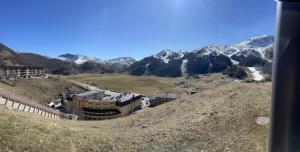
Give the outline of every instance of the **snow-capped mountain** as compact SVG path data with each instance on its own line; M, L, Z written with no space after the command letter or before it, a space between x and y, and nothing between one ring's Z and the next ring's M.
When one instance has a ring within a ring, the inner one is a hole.
M197 56L201 56L218 55L223 55L227 56L231 59L234 64L238 64L240 62L235 58L241 57L245 57L251 55L270 61L271 61L270 54L270 52L268 52L273 45L274 41L274 37L273 36L263 35L265 36L255 37L249 38L249 39L237 44L229 45L209 45L201 48L190 50L192 51L177 51L179 52L168 50L164 50L153 56L154 57L161 60L165 63L169 63L169 61L182 58L186 55L192 52L197 54Z
M247 67L263 66L267 63L270 63L272 61L272 57L274 37L265 35L258 37L253 37L241 42L241 43L230 45L211 45L189 51L177 51L166 50L162 51L155 55L147 57L142 60L135 63L131 66L130 73L134 75L141 75L148 74L146 75L169 76L180 76L188 74L202 74L214 72L221 72L229 67L233 65L237 65Z
M121 57L108 60L102 60L98 58L94 57L90 57L83 55L73 54L67 53L69 54L64 54L59 56L57 59L64 61L75 63L79 65L80 65L86 62L93 62L101 64L115 64L123 66L129 66L134 63L136 62L136 60L130 57Z
M123 57L107 60L102 60L82 55L70 54L63 54L57 58L61 60L77 64L82 71L91 71L95 72L100 71L107 71L112 72L117 71L128 72L133 75L145 75L168 76L170 77L185 76L218 72L222 72L232 66L237 65L241 67L264 67L269 64L268 69L270 69L273 56L273 47L274 37L265 35L258 37L253 37L239 43L230 45L210 45L199 48L186 51L178 51L164 50L154 55L145 58L139 61L137 61L130 57Z
M272 36L266 35L265 35L258 37L254 37L250 38L247 40L235 45L232 45L240 49L244 49L247 48L245 49L254 48L252 49L264 48L274 43L274 37Z
M272 58L269 56L267 51L269 51L273 46L274 41L274 37L272 36L265 35L263 36L257 37L253 37L249 39L238 44L231 46L237 49L239 51L235 54L240 55L246 56L253 55L259 57L270 62L271 62Z
M165 64L169 63L170 60L180 59L187 53L184 51L180 51L176 52L169 50L164 50L162 51L157 54L152 57L154 57L161 60L165 63L167 63Z
M92 61L102 63L103 63L105 62L97 58L93 57L89 57L82 55L75 54L71 54L67 53L69 54L64 54L59 56L57 59L59 59L63 61L73 62L77 64L82 64L88 61Z
M199 49L195 49L191 51L198 54L199 56L208 55L219 55L221 54L227 56L231 59L234 64L238 64L240 59L237 58L244 58L250 55L257 57L259 57L266 60L271 61L271 59L269 55L268 54L268 49L272 47L274 42L274 37L265 35L264 36L258 37L253 37L247 40L237 44L231 45L212 45L203 47Z
M120 57L118 58L107 60L108 63L113 64L117 64L127 66L129 66L136 62L136 60L130 57Z

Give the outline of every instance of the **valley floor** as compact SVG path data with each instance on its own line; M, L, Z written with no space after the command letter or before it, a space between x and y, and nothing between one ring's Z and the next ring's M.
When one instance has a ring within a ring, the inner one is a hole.
M184 89L180 87L174 85L176 82L181 81L180 78L165 78L161 77L143 76L119 75L121 74L98 74L100 75L94 74L79 74L77 75L72 75L63 77L63 79L67 80L71 80L84 83L87 84L96 86L99 88L106 89L110 89L114 90L118 92L133 92L138 93L144 95L152 95L156 93L167 92L184 92Z
M39 117L32 114L8 110L0 106L0 150L7 151L85 151L201 151L252 151L267 151L268 137L268 126L260 125L256 124L255 119L261 116L269 117L269 107L271 98L271 85L269 82L261 83L244 83L234 82L230 78L222 79L220 75L214 75L197 81L200 92L196 94L152 108L145 109L127 117L101 121L76 121L48 119L43 117Z

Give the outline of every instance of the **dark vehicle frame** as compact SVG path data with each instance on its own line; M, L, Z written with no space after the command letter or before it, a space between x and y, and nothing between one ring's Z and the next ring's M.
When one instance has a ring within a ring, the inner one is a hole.
M270 152L296 152L300 151L300 0L277 0L277 29L274 47L273 70L273 82L272 105L272 110L271 131L269 149Z

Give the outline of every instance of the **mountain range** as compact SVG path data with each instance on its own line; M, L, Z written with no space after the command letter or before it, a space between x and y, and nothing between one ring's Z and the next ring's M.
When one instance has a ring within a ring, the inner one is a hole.
M259 67L265 73L270 74L271 72L270 67L272 64L274 36L263 35L265 36L253 37L248 39L237 44L227 45L210 45L200 48L184 51L178 51L164 50L154 55L146 57L144 59L137 61L130 57L123 57L107 60L102 60L94 57L90 57L83 55L72 54L68 53L60 55L56 58L50 58L38 54L26 53L18 53L3 44L0 43L0 65L24 65L43 66L46 73L59 74L67 74L87 72L90 73L127 73L138 76L147 75L170 77L191 76L195 75L219 72L224 72L231 67L240 67L235 69L246 67Z
M93 62L105 64L117 64L126 66L130 66L132 64L136 62L136 60L130 57L120 57L108 60L102 60L95 57L89 57L84 55L72 54L68 53L68 54L59 55L57 59L61 59L60 60L69 62L78 64L79 65L89 61L89 62Z
M158 54L147 57L131 65L130 70L130 74L135 75L151 75L162 76L175 77L193 75L212 73L218 72L222 72L232 66L249 67L262 67L262 69L268 69L263 67L270 65L272 60L274 37L265 35L258 37L253 37L240 43L231 45L211 45L200 48L187 51L175 51L165 50L158 53ZM270 71L265 73L270 73Z

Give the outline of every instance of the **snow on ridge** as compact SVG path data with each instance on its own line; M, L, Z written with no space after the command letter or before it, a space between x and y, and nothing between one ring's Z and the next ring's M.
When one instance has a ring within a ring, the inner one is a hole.
M184 59L182 62L181 67L181 72L182 76L188 75L187 74L187 67L188 59Z
M155 55L154 57L159 59L163 60L164 63L168 64L169 62L169 58L171 55L172 54L175 52L169 50L165 50Z
M165 63L167 64L171 61L169 60L175 59L179 59L183 58L186 52L187 51L179 51L177 52L168 50L164 50L153 56L154 57L161 60Z
M117 64L126 65L130 65L136 62L136 60L130 57L118 57L120 58L116 58L108 60L107 61L108 63Z
M200 55L200 56L209 55L221 55L219 54L225 55L231 58L231 56L232 56L238 53L247 55L248 53L252 53L247 51L252 50L253 50L258 53L259 53L262 58L265 59L266 59L265 55L264 54L265 49L274 44L274 36L264 35L262 36L252 37L248 39L237 44L229 45L208 45L198 49L194 49L191 51Z
M73 62L77 64L82 64L88 61L93 61L99 63L104 63L106 62L95 57L88 57L84 55L73 54L67 53L69 54L64 54L59 56L59 57L56 58L63 61L72 62Z
M61 60L62 61L69 61L69 60L63 57L58 57L57 59Z
M89 61L89 59L85 57L81 56L79 56L77 60L73 61L77 64L82 64L88 61Z
M240 62L233 60L230 56L230 59L233 65L238 65L239 63Z
M82 64L86 62L90 61L98 63L107 64L113 64L130 65L137 61L136 60L130 57L121 57L113 59L107 60L102 60L98 58L94 57L90 57L83 55L73 54L68 54L63 54L56 58L63 61L72 62L73 62L77 64Z
M64 55L60 55L57 59L64 61L73 62L75 62L77 64L81 64L89 60L91 60L91 59L87 57L82 55L70 54L62 54Z
M187 51L182 51L182 50L176 53L178 53L179 54L178 59L179 59L183 58Z
M260 49L265 48L271 44L275 43L274 42L274 37L272 36L266 35L262 35L264 36L252 37L247 40L241 42L241 43L233 45L235 47L241 49Z
M218 55L224 55L230 58L235 54L239 52L239 50L231 46L227 45L210 45L203 47L199 49L195 49L191 51L199 55L200 56ZM235 62L237 61L232 61Z
M264 76L260 74L260 72L254 67L249 67L247 68L251 71L253 78L253 80L257 81L261 81L264 80Z
M274 37L272 36L267 35L263 35L263 36L252 37L246 40L241 42L241 43L231 45L231 48L238 50L235 54L238 54L246 56L246 55L253 54L253 53L260 56L263 59L270 61L265 55L265 50L271 46L273 46L274 41Z

